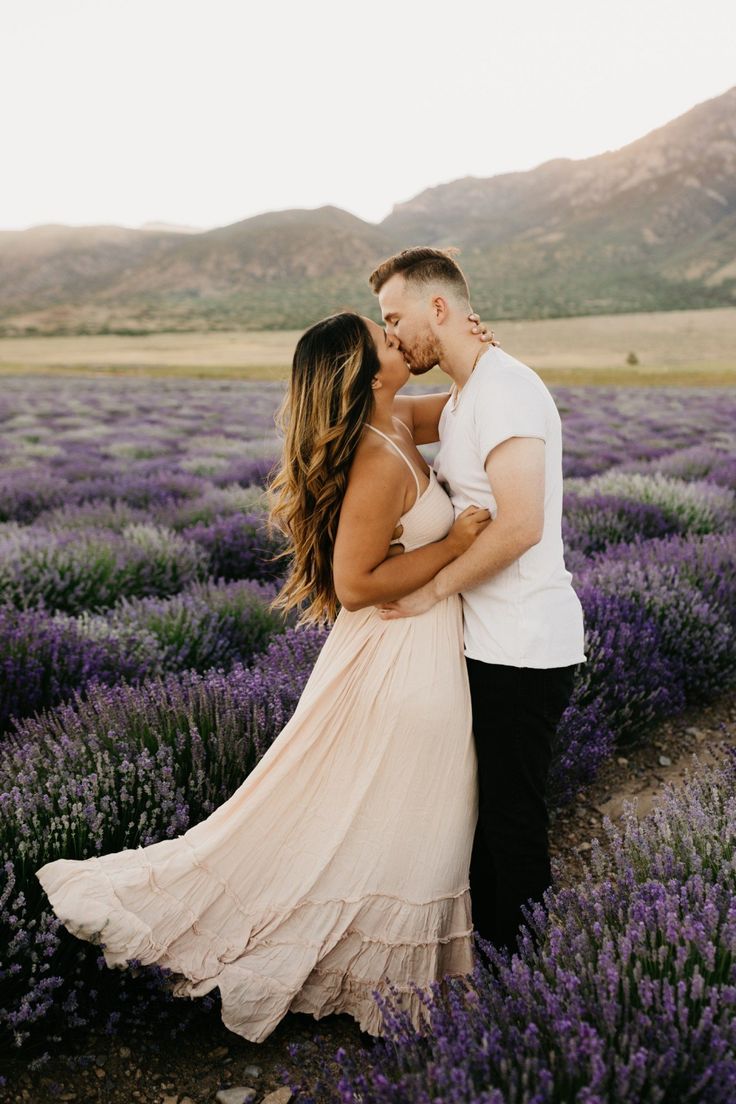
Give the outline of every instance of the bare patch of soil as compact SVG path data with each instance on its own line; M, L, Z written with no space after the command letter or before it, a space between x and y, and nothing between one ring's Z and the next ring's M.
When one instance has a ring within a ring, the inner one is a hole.
M558 812L551 827L550 846L556 878L559 885L574 885L583 873L592 837L604 841L603 820L605 815L615 823L620 819L626 803L633 803L638 816L643 817L655 807L664 786L670 783L682 784L688 775L702 766L722 761L729 746L736 746L736 692L732 691L706 708L692 709L664 721L639 744L620 749L614 757L602 767L596 780L581 793L571 805Z

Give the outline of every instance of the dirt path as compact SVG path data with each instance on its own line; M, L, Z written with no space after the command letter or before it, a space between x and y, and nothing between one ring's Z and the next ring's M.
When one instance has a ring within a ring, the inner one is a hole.
M168 1040L163 1030L145 1033L127 1032L114 1038L89 1031L74 1047L52 1057L43 1069L31 1074L26 1067L31 1055L17 1056L10 1064L7 1088L0 1088L0 1102L38 1104L61 1101L92 1104L214 1104L218 1092L233 1086L251 1086L255 1091L254 1104L260 1104L268 1094L279 1088L278 1067L289 1064L288 1044L318 1037L325 1052L358 1045L364 1040L355 1022L349 1016L329 1016L318 1022L306 1015L289 1014L263 1044L250 1043L226 1029L219 1020L219 1005L177 1040ZM602 817L619 818L625 801L635 799L639 816L652 810L665 783L683 781L688 771L698 768L691 757L696 754L701 764L720 760L729 744L736 746L736 692L732 692L707 708L689 711L660 725L644 744L626 749L604 767L597 781L553 819L551 846L557 884L572 885L584 870L591 837L602 837ZM268 1104L285 1104L276 1098Z
M694 708L661 723L641 744L623 749L603 767L596 781L580 794L572 805L558 813L552 824L550 846L558 884L570 885L575 883L584 870L586 855L593 837L604 838L602 827L604 815L616 823L620 818L626 802L633 802L638 816L643 817L654 808L664 786L670 783L681 784L698 765L718 762L724 757L726 746L736 746L736 691L731 691L706 708Z

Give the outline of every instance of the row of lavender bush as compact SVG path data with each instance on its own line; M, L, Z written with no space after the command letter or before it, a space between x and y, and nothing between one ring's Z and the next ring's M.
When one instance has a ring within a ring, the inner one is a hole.
M562 717L551 773L551 795L555 804L565 804L573 798L582 785L592 780L617 743L632 742L658 719L679 712L687 705L707 701L732 686L736 679L736 532L687 538L678 536L615 545L589 559L575 583L585 614L587 663L581 665L570 705Z
M289 1046L290 1055L300 1063L282 1075L304 1104L545 1104L574 1101L587 1104L677 1104L731 1104L736 1093L736 763L699 771L682 790L669 786L659 810L640 823L630 806L620 829L606 821L607 847L595 842L590 868L576 888L550 891L529 917L516 955L501 954L479 938L474 972L421 992L426 1028L415 1031L396 988L389 1000L374 994L382 1011L385 1034L368 1048L329 1054L310 1044ZM309 1060L310 1084L296 1071Z
M22 610L0 605L0 733L7 731L13 718L19 719L62 702L94 682L112 686L123 681L136 686L156 674L192 669L201 672L213 667L228 668L237 662L246 663L292 620L269 608L277 588L272 584L251 580L221 580L195 583L169 598L123 599L103 614L51 614L42 609Z
M262 488L249 482L270 467L265 462L249 462L240 474L249 487L232 484L203 491L199 483L185 486L193 495L172 500L172 479L164 472L160 503L151 507L156 521L146 521L147 513L120 498L54 508L24 527L13 521L0 527L0 651L4 664L0 704L0 727L6 727L12 715L21 717L66 699L73 687L80 687L97 678L109 685L122 678L135 683L159 671L183 669L187 662L199 671L237 656L237 636L228 644L211 645L218 617L204 612L198 619L193 616L203 599L190 597L176 617L189 622L188 648L160 657L157 638L135 619L108 615L106 630L100 619L85 620L86 614L123 604L139 595L168 596L194 589L206 577L228 580L275 578L282 565L275 557L281 545L264 527ZM585 575L591 555L617 543L666 535L730 530L734 523L734 491L701 478L695 482L655 474L632 474L614 470L601 477L568 480L565 501L564 532L569 565L579 577ZM681 475L722 476L722 452L701 448L680 471ZM241 635L243 661L255 650ZM177 603L169 601L167 620L174 621ZM78 615L76 620L50 615L54 610Z
M624 472L614 469L604 474L586 479L566 480L563 511L563 534L569 566L576 569L584 558L613 544L673 534L727 532L736 526L736 491L703 479L689 481L664 475L659 472L648 474Z
M275 462L270 459L246 460L227 470L228 483L158 467L141 473L122 471L115 465L108 475L76 479L41 470L7 469L0 474L0 522L14 521L23 525L36 521L49 530L100 526L118 531L126 525L152 522L177 530L236 512L249 513L262 505L261 485ZM736 490L736 462L730 441L720 447L696 445L681 452L667 452L653 460L631 461L603 474L602 480L585 483L574 466L567 474L569 490L587 489L588 494L604 490L641 501L651 501L644 483L644 498L640 497L634 475L703 482ZM669 505L666 494L664 502L654 502L665 507Z
M228 579L257 578L275 579L282 571L280 563L274 559L282 547L279 541L268 536L262 514L234 514L191 526L178 533L162 525L141 522L126 524L120 532L94 527L52 531L35 525L6 524L0 534L0 604L24 608L41 607L73 614L110 608L122 597L166 596L177 593L190 583L213 576Z
M277 578L284 566L277 558L283 544L266 530L263 512L244 512L236 489L188 502L171 527L159 521L132 520L124 500L53 512L46 525L6 522L0 529L0 602L20 608L43 607L70 613L109 608L121 597L163 596L178 592L190 582L210 576L228 579ZM736 492L703 480L691 482L666 476L612 472L586 480L571 479L566 488L564 535L569 553L586 556L617 542L676 533L728 532L736 521Z
M10 471L27 491L47 477L68 483L110 479L109 497L114 497L117 483L158 472L176 479L202 480L215 485L242 480L241 473L279 450L272 416L283 392L283 384L269 382L109 379L101 389L98 380L18 377L5 377L0 402L0 469ZM645 463L668 454L699 447L704 443L728 450L733 437L733 406L728 391L714 389L594 388L558 387L553 391L565 425L565 476L587 476L623 463ZM17 515L3 513L3 496L0 490L0 519ZM422 391L421 385L411 385L407 390Z
M0 528L0 645L4 677L0 686L0 731L12 716L21 717L66 699L73 687L81 687L97 678L108 684L123 679L134 682L161 671L228 663L228 657L247 659L263 642L250 644L249 635L222 629L223 609L218 593L200 581L208 577L225 580L274 579L281 569L280 542L266 531L263 513L241 513L243 488L232 486L168 507L168 521L177 528L134 520L123 500L63 508L47 520L48 525L7 523ZM615 471L589 480L570 480L565 502L564 532L568 563L579 579L588 578L592 555L619 543L666 535L731 531L735 523L734 490L704 481L691 482L658 475L622 474ZM163 623L188 625L187 645L180 643L178 654L166 639L166 655L159 654ZM600 614L598 601L589 594L585 608L594 627ZM133 601L146 596L170 596L165 603ZM248 505L263 497L259 488L255 496L248 490ZM107 611L105 619L88 615ZM190 596L173 601L183 590ZM129 610L124 618L117 606ZM278 617L269 621L276 630Z

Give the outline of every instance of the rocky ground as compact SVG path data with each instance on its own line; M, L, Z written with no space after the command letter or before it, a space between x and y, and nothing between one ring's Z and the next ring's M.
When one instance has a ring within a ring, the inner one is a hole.
M601 769L595 782L584 790L571 805L556 815L551 830L550 847L558 884L574 884L583 872L592 837L604 841L603 820L606 816L614 822L620 819L626 803L632 803L639 817L645 816L655 807L663 787L670 783L679 784L701 764L713 763L723 758L727 746L736 746L736 693L732 692L707 708L692 709L664 721L639 744L623 749Z
M92 1030L34 1072L28 1071L28 1054L19 1055L2 1064L8 1083L0 1092L2 1104L68 1101L77 1104L284 1104L292 1098L279 1076L279 1068L293 1065L287 1045L317 1038L324 1053L357 1046L369 1041L349 1016L329 1016L318 1022L306 1015L288 1014L264 1043L254 1044L225 1029L215 1008L192 1031L175 1040L138 1032L109 1036ZM553 819L551 846L557 884L573 884L584 871L592 837L604 838L602 823L605 815L616 821L626 801L635 801L638 814L643 816L655 806L662 788L668 781L681 782L697 765L721 758L727 745L736 745L736 693L731 693L706 709L692 710L665 722L641 744L621 751L601 772L596 782ZM309 1068L301 1068L309 1079Z

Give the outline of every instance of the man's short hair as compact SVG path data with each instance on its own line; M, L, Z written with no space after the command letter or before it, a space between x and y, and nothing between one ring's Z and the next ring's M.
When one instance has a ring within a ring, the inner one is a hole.
M396 274L401 274L409 285L419 286L439 282L450 286L458 298L469 301L469 288L463 272L451 256L459 252L455 247L442 250L429 247L414 247L406 249L382 262L370 275L369 284L377 295L386 282Z

